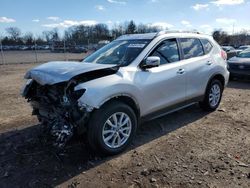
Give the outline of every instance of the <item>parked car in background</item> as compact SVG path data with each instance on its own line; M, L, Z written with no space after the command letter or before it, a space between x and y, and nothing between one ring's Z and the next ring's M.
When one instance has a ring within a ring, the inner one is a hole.
M225 52L234 51L236 49L234 47L230 46L222 46L222 48Z
M241 46L237 49L243 51L247 49L250 49L250 45L243 45L245 46Z
M229 59L235 56L240 52L242 51L234 48L235 47L229 46L222 46L222 48L227 54L227 58Z
M206 111L215 111L219 106L224 88L228 84L229 73L227 69L226 54L211 36L194 33L164 31L157 33L128 35L122 36L90 55L81 62L50 62L31 69L24 77L28 80L23 90L22 94L31 104L33 108L33 115L37 115L39 121L48 131L54 139L54 144L60 148L64 146L74 134L85 134L92 149L97 152L111 155L119 153L125 150L134 139L139 122L150 120L181 109L197 103Z
M50 50L50 46L48 45L37 45L36 48L36 50ZM36 46L33 46L33 50L35 47Z
M250 48L249 50L245 50L241 52L236 56L228 60L228 69L230 73L230 79L232 79L232 80L236 77L249 77L250 75Z
M18 49L20 50L24 50L22 51L27 50L30 48L26 46L22 46Z
M82 46L73 46L75 47L71 47L69 50L69 52L74 53L87 53L88 51L86 47Z

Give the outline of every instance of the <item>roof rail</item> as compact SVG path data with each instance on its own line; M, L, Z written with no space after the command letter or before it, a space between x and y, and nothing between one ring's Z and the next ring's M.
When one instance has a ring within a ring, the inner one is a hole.
M202 34L200 32L196 31L191 31L177 30L162 30L164 31L159 31L156 36L159 36L164 34L175 33L189 33L198 34Z

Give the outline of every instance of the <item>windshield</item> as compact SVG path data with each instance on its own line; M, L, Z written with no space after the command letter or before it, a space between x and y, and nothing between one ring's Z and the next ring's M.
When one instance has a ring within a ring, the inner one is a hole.
M233 47L229 46L222 46L222 48L224 51L228 51L235 50Z
M118 65L125 66L131 63L142 51L150 41L151 40L116 40L118 41L114 41L103 47L89 56L82 61L85 62L92 63L105 64L114 64Z
M231 50L227 47L223 47L221 48L225 51Z
M242 46L238 48L241 50L245 50L250 47L248 46Z
M240 53L236 56L238 57L245 58L250 58L250 51L245 51Z

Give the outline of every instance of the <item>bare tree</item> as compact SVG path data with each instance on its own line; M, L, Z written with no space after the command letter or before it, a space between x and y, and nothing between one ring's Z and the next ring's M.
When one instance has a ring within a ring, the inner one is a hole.
M53 41L59 41L60 40L59 33L57 28L55 28L51 31L49 32L51 32L52 40Z
M11 39L15 41L16 43L20 38L21 34L21 30L19 28L15 27L8 27L10 28L6 28L6 32L10 35Z
M34 41L33 34L30 32L26 33L23 37L23 42L27 45L32 45Z
M59 33L57 28L52 29L54 30L48 31L44 31L42 32L43 36L47 42L55 41L59 41L60 40Z

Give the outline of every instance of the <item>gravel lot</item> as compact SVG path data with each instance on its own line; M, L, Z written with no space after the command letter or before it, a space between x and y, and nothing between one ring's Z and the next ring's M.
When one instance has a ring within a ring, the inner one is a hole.
M20 63L29 63L44 62L53 61L72 60L81 60L87 54L83 53L53 53L47 50L41 50L37 51L37 57L35 51L4 51L4 60L6 64ZM4 63L0 52L0 65Z
M23 74L34 65L28 64L0 66L0 184L0 188L19 187L138 187L231 187L250 187L250 81L237 81L231 82L225 91L221 106L218 111L209 114L201 111L196 105L186 109L142 125L138 131L138 135L132 146L124 153L115 157L101 158L95 156L90 152L83 138L77 138L70 143L62 153L58 153L43 142L43 138L39 131L39 127L35 118L31 116L31 109L24 99L19 96L20 87L23 83Z

